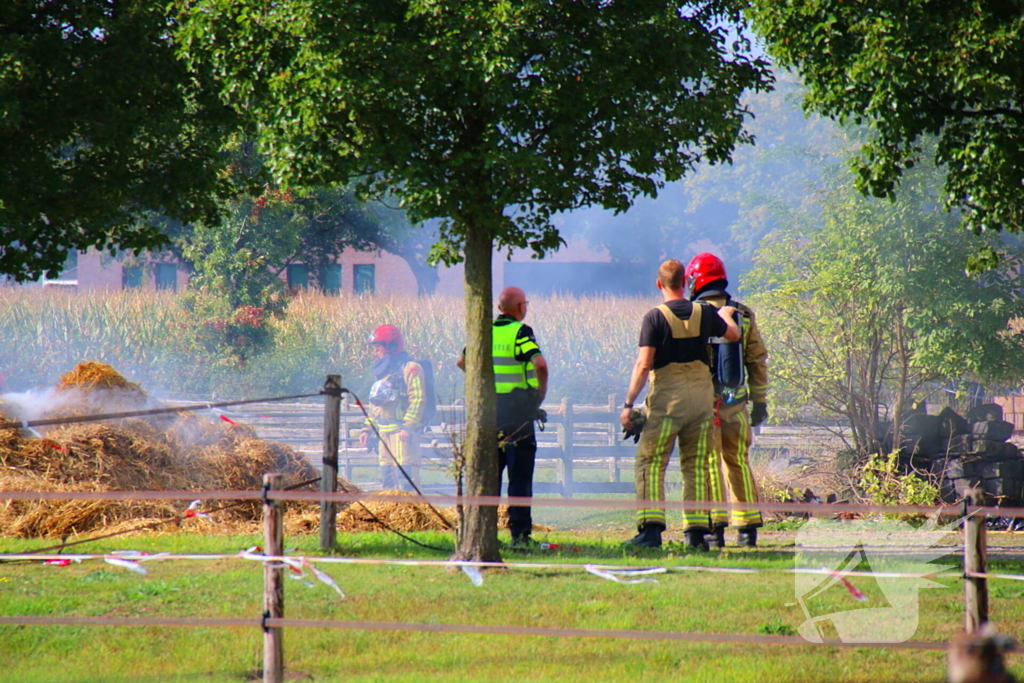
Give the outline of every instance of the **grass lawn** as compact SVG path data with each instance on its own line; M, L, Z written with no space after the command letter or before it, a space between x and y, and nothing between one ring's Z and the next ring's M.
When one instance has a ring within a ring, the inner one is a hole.
M285 617L300 619L744 634L791 634L805 617L794 601L794 576L781 573L735 574L668 572L655 583L620 585L587 573L581 566L589 562L630 565L638 567L700 565L778 570L794 567L791 532L763 532L761 549L689 554L671 543L666 551L626 551L619 544L630 532L620 521L587 519L590 531L539 533L538 538L562 545L559 550L506 555L507 561L554 562L571 566L548 568L517 568L485 572L483 585L476 588L463 572L440 567L321 564L347 594L343 600L320 582L311 587L287 580ZM341 681L443 681L818 682L943 682L944 652L888 648L713 644L570 637L521 636L295 628L285 630L285 661L292 680ZM0 626L0 680L24 683L170 682L233 683L249 680L262 665L262 634L257 627ZM70 616L259 617L262 610L262 568L252 561L225 559L150 562L145 577L96 560L61 568L34 563L0 563L0 616ZM126 537L78 546L76 552L99 553L119 549L180 553L233 553L262 541L257 537L207 536L183 533ZM921 591L919 627L914 640L945 641L964 623L961 580L944 578L945 587ZM448 552L422 549L391 534L339 534L338 557L447 560ZM1024 635L1024 582L991 581L991 615L1004 632ZM858 608L847 591L838 586L825 591L814 606L818 614ZM27 552L50 542L0 539L0 553ZM320 555L316 536L286 538L297 554ZM852 579L876 608L884 598L869 577ZM990 570L1021 574L1020 555L990 562ZM453 540L444 534L411 534L427 544L450 548ZM1016 676L1024 678L1024 659L1010 661ZM998 544L1015 535L992 533L989 544Z

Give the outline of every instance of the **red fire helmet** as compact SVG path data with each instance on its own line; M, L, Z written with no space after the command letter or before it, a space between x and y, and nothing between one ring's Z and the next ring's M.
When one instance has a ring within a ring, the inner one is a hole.
M386 344L388 353L398 353L404 351L404 340L401 331L396 327L392 325L381 325L375 329L370 337L367 341L368 344Z
M685 268L684 276L690 296L694 295L708 284L717 280L727 280L726 270L722 261L712 253L704 252L694 257Z

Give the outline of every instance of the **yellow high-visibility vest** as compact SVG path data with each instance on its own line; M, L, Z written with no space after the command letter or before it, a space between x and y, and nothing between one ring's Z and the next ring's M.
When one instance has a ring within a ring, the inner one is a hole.
M499 395L510 393L517 388L539 387L534 365L531 361L524 363L516 359L517 350L520 354L539 347L531 340L516 349L516 340L523 323L518 321L504 322L500 325L494 325L492 331L492 349L496 391Z

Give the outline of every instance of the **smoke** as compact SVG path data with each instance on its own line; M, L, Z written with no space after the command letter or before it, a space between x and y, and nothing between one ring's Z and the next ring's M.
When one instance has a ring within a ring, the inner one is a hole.
M22 421L31 421L41 419L56 412L61 412L69 406L80 403L83 399L82 393L75 390L58 391L55 387L32 389L20 392L12 392L0 394L0 403L5 414L12 419Z
M0 413L9 420L29 423L38 420L82 417L168 407L162 401L146 397L135 389L102 389L82 390L74 387L64 388L49 387L0 394ZM116 419L89 423L110 425L144 442L154 438L172 445L171 458L184 465L195 456L195 448L213 446L222 440L230 429L225 422L220 421L214 410L204 415L192 411L185 413L172 412L138 418L162 435L158 438L148 429L139 430L139 423L127 422ZM55 425L25 428L36 438L45 438L54 430L61 429L62 425ZM248 431L241 431L241 436L248 436Z
M24 422L66 416L84 416L164 407L161 402L146 398L137 391L116 389L83 391L74 387L66 388L47 387L0 394L0 410L12 419Z

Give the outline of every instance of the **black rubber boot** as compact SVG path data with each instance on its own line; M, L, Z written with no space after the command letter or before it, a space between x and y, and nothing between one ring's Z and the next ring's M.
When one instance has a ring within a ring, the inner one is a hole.
M648 523L643 526L635 537L626 542L627 544L636 545L649 548L660 548L662 544L662 533L666 527L659 524L653 523Z
M533 540L529 533L526 533L518 535L513 535L511 545L511 549L519 551L528 551L536 548L540 545Z
M707 551L709 547L705 539L705 535L709 532L705 529L692 529L684 532L685 539L685 543L689 548Z
M757 527L739 528L738 543L740 547L757 547Z
M710 547L721 549L725 548L726 544L725 539L725 526L718 526L713 529L711 538L709 543Z

